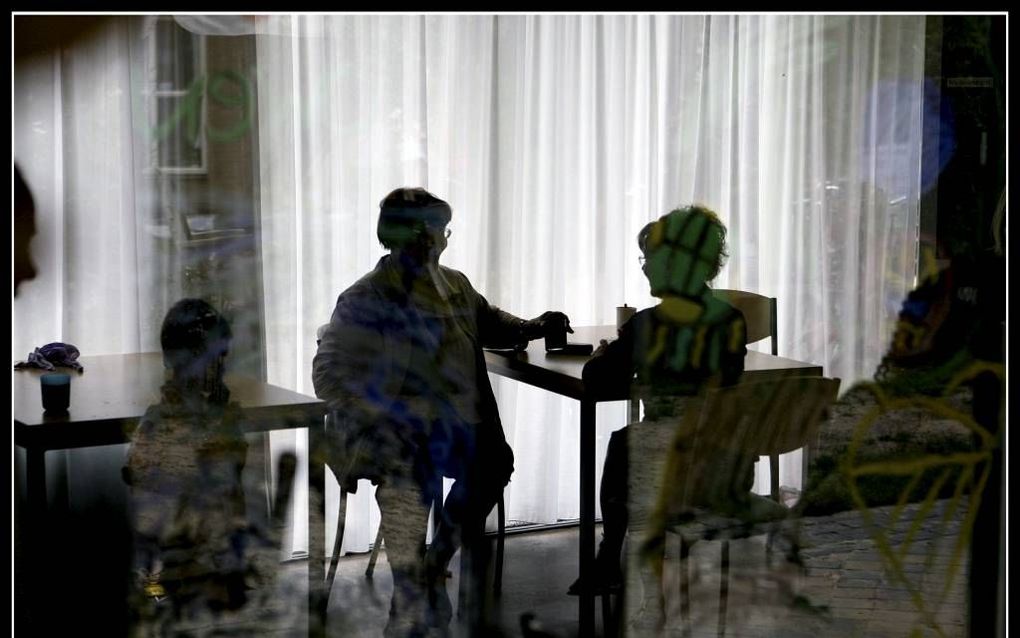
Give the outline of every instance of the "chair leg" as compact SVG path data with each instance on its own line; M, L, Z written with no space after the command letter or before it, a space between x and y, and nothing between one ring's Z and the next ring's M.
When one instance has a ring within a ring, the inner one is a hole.
M719 617L718 636L722 638L725 634L726 617L728 590L729 562L729 545L728 540L722 540L722 547L720 583Z
M439 532L443 505L443 501L442 488L440 488L440 492L433 497L432 506L432 537L434 542Z
M435 542L440 530L442 511L444 504L442 492L441 492L433 496L432 503L432 542ZM446 578L452 578L452 572L448 569L445 573Z
M458 618L469 618L472 623L480 618L479 614L485 598L485 590L474 590L469 586L475 583L475 578L479 573L481 566L479 562L481 553L478 544L488 542L485 533L485 519L466 522L462 528L463 534L462 538L469 537L472 542L462 542L460 550L461 554L460 577L458 589ZM482 573L487 570L481 569Z
M777 502L782 503L780 492L779 477L779 454L769 454L770 474L770 497Z
M372 550L367 568L365 574L367 578L372 578L379 551L382 543L382 529L380 525Z
M683 620L683 634L686 636L691 634L690 597L689 562L691 546L680 536L680 558L678 567L680 578L680 594L681 616Z
M603 591L601 594L603 626L603 633L606 638L610 638L615 636L615 631L613 631L614 622L611 601L611 593Z
M341 488L340 495L337 527L335 536L335 540L327 576L326 589L326 597L328 598L334 579L341 551L345 529L346 498L347 496L346 491Z
M497 504L497 521L498 527L494 579L493 589L495 596L500 596L502 589L503 564L504 558L505 534L505 507L503 495L501 494Z
M779 471L778 467L779 461L779 454L769 454L770 476L770 495L772 499L781 504L782 504L782 499L779 486ZM775 534L775 526L771 526L766 541L766 556L771 559Z

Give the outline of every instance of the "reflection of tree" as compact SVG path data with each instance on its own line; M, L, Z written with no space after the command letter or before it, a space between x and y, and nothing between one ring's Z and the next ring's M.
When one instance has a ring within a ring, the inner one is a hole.
M185 294L189 296L204 299L226 316L231 314L235 305L230 291L230 287L225 284L225 277L226 269L221 259L215 253L200 258L197 262L185 267L183 273Z
M249 233L220 240L180 245L182 262L181 273L183 294L204 299L220 311L233 325L235 332L235 349L231 359L231 369L253 375L259 374L262 367L261 356L262 329L259 309L258 266L253 235Z

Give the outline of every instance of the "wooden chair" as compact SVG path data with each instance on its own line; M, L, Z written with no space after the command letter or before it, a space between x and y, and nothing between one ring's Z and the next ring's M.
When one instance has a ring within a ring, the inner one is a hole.
M326 581L326 598L328 599L335 577L337 567L341 552L345 528L347 495L356 492L358 480L368 477L342 476L327 463L327 468L332 472L339 486L340 494L336 535ZM505 544L505 510L504 499L501 493L497 506L497 546L495 562L494 594L498 596L501 592ZM381 526L373 544L365 576L372 579L383 540ZM443 506L442 493L432 497L433 535L438 532L439 524L438 514ZM317 345L329 324L324 324L317 329ZM325 426L329 429L333 424L333 415L327 413Z
M742 384L708 392L699 409L691 410L677 426L663 473L662 487L644 536L643 550L661 577L661 552L666 532L677 534L681 538L680 571L681 612L687 624L690 620L689 584L686 565L691 545L698 540L718 540L722 541L718 635L724 636L729 582L729 541L767 532L773 534L790 512L782 503L750 493L754 462L761 455L779 455L814 444L828 408L836 399L840 380L820 377L789 377L777 380Z
M752 344L771 336L771 354L778 356L777 317L777 299L750 292L727 289L713 289L712 292L715 297L731 305L743 314L747 328L747 344Z
M778 357L777 314L777 299L745 291L722 289L712 290L715 297L728 303L740 311L744 315L747 332L746 344L749 345L770 337L771 341L771 354ZM775 501L780 501L778 468L779 460L778 455L769 455L771 496Z

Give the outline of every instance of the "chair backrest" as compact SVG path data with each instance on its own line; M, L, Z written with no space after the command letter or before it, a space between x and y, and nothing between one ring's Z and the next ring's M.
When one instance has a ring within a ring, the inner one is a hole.
M771 352L774 356L778 354L777 319L777 300L773 297L769 297L750 292L726 289L712 289L713 295L717 298L729 304L741 312L744 316L747 329L747 344L751 344L771 336Z
M813 444L829 407L835 400L840 380L820 377L788 377L774 380L741 384L708 391L700 402L690 402L691 410L677 423L665 466L657 515L667 518L698 508L721 511L738 504L748 494L754 479L754 463L761 455L776 456Z
M827 408L835 401L840 383L839 379L792 376L774 380L741 384L718 391L707 415L713 422L718 418L721 422L733 426L729 435L737 438L734 444L745 445L757 455L785 454L815 442L820 424L824 421Z

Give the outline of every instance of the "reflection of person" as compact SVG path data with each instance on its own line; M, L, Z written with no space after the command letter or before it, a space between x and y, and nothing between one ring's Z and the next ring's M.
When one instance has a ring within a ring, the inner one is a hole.
M904 299L893 338L875 375L875 383L863 383L848 392L840 403L854 402L859 406L877 405L884 417L887 401L908 406L931 421L922 437L905 432L892 449L883 441L880 459L871 457L878 446L871 437L881 427L885 440L898 427L913 423L902 418L903 407L887 410L899 419L880 420L866 430L854 428L854 458L843 459L839 466L860 471L858 463L888 471L891 477L876 473L872 478L885 478L886 491L878 495L861 490L870 508L892 502L894 497L925 500L922 512L937 499L964 492L970 496L960 510L953 500L946 512L963 518L960 535L970 537L969 592L971 635L988 635L1002 624L995 584L1004 564L1000 549L1003 531L1001 514L1004 429L1005 327L1006 305L1005 268L1000 251L953 253L948 266L924 278ZM922 480L910 493L903 469L923 464L947 468L944 488L925 493L932 474L913 477ZM991 230L998 248L1005 221L999 216ZM957 575L955 562L936 574L947 582ZM966 419L966 396L959 388L970 388L970 419ZM809 491L805 496L809 501L817 496ZM956 454L947 454L949 445Z
M185 299L171 307L161 329L161 343L169 378L161 389L161 402L148 409L135 432L124 470L125 479L131 487L132 518L136 537L136 567L141 573L145 593L158 601L168 595L177 611L197 600L213 609L236 608L245 603L245 535L247 526L241 475L248 449L240 428L241 414L238 404L229 402L229 391L223 381L224 360L230 346L231 330L225 319L203 300Z
M649 281L652 295L662 299L658 305L638 312L620 329L618 340L602 344L582 371L586 386L630 386L645 405L645 420L612 433L607 452L600 493L604 530L597 558L594 587L607 589L621 585L620 555L629 520L640 513L627 507L641 504L644 499L629 488L634 487L646 497L655 494L654 480L672 436L675 418L683 408L682 397L696 395L708 387L734 384L742 373L746 351L746 327L741 312L714 297L707 284L720 272L725 256L725 228L713 211L699 206L690 206L672 211L641 229L638 239L644 256L643 269ZM642 478L630 476L629 468L641 469ZM581 584L575 581L570 593L578 593Z
M30 245L35 232L35 208L32 195L17 166L14 167L15 197L13 219L13 294L16 298L21 283L32 279L37 275L31 255ZM19 612L16 620L23 626L34 621L28 611L30 601L24 601L26 587L22 587L21 583L25 573L23 562L25 558L25 534L22 528L24 517L22 513L21 502L22 485L20 479L21 472L14 471L14 515L15 523L13 533L15 573L17 580L14 587L15 595L15 607Z
M380 484L376 496L382 514L381 525L395 582L387 635L422 632L423 580L427 583L430 623L440 627L449 622L450 606L443 579L450 559L462 541L473 548L472 578L484 578L486 546L481 542L485 517L495 504L513 469L513 454L505 439L485 366L482 347L512 347L570 325L563 313L549 312L527 322L490 305L462 273L439 265L438 260L447 244L452 213L449 205L421 188L399 188L381 202L377 237L389 251L370 272L340 295L313 362L315 395L328 401L336 427L327 459L343 483L366 477ZM422 561L428 505L441 488L442 475L456 479L440 514L440 529L428 553ZM485 611L476 605L469 612L477 622ZM471 591L482 592L482 581L476 580Z
M33 279L37 274L31 254L30 245L36 231L35 222L35 207L33 197L16 165L14 169L15 192L13 253L13 284L16 297L20 283Z

